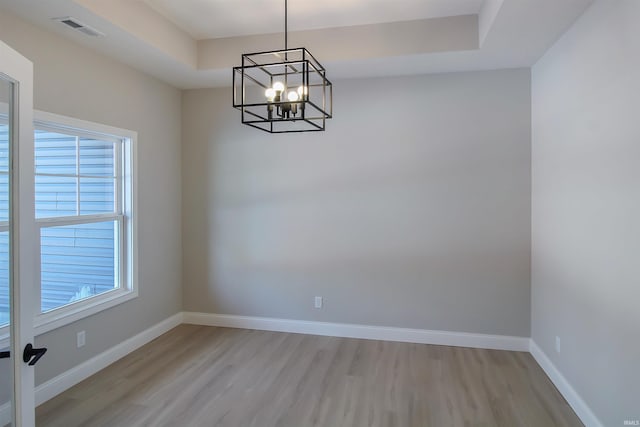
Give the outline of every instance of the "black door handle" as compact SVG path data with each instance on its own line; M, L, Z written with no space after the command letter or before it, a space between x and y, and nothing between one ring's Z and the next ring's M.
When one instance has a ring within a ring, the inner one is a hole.
M10 356L10 351L4 351L0 352L0 359L9 358Z
M25 347L23 355L23 359L24 363L28 363L29 367L35 365L39 360L46 352L48 348L34 348L30 342Z

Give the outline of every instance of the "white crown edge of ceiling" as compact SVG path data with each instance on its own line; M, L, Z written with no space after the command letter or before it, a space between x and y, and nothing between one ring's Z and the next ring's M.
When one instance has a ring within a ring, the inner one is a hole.
M480 31L486 31L482 47L476 50L432 53L403 56L337 61L321 61L328 71L331 80L374 77L410 75L529 67L535 63L552 43L583 13L594 0L574 0L565 4L555 15L546 8L539 8L539 2L544 1L552 5L555 0L530 0L537 3L536 11L538 18L529 24L530 33L540 19L546 18L550 34L539 38L536 45L527 49L509 43L509 38L503 35L522 27L513 17L532 16L522 2L511 2L507 0L496 0L501 3L498 9L486 7L484 13L492 13L491 26L488 31L483 27L482 16L479 17ZM77 18L104 31L108 37L100 38L90 38L61 27L47 16L33 16L20 7L5 7L22 3L40 3L35 0L0 0L0 6L44 29L61 35L116 59L181 89L189 89L231 86L231 68L199 70L194 66L178 60L110 22L87 11L71 0L54 0L51 4L76 6L61 9L60 14L65 11L76 12ZM520 36L531 39L529 33Z

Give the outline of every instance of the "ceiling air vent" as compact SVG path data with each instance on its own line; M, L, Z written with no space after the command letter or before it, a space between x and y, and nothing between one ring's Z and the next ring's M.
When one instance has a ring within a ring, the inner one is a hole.
M71 17L64 17L60 18L53 18L53 20L60 22L74 30L78 31L90 36L96 37L101 36L105 36L105 34L79 21L75 18Z

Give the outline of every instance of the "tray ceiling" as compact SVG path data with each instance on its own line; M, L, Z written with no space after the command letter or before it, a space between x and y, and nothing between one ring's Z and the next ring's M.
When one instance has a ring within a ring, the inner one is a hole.
M289 29L295 31L424 19L464 15L478 15L485 0L324 0L320 1L298 0L289 0ZM144 0L145 3L197 40L279 32L283 29L284 0Z

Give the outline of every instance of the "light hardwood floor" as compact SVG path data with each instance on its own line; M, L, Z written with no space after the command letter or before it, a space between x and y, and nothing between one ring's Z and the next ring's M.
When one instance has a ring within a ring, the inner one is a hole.
M286 427L394 426L398 427L455 426L582 426L579 420L530 355L525 353L351 339L186 325L182 325L37 408L37 426L165 426Z

